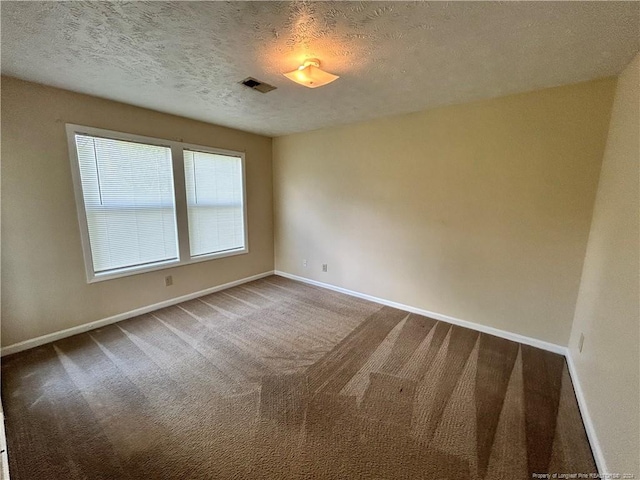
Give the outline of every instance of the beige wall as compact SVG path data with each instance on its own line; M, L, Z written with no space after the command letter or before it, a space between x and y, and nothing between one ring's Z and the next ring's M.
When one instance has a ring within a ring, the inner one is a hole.
M639 250L640 240L640 199L639 192L640 168L640 54L619 77L598 189L570 343L570 349L587 405L609 472L630 473L640 476L640 346ZM581 332L585 337L582 354L577 350Z
M66 91L2 77L2 166L2 342L4 346L127 311L273 269L272 148L271 138L242 132ZM88 285L86 281L65 130L66 122L168 139L180 139L186 142L235 150L246 151L246 171L250 254L231 257ZM175 285L165 288L163 277L172 274Z
M615 85L615 78L595 81L428 111L274 139L274 188L275 192L276 269L375 296L562 345L568 344ZM328 263L328 273L321 272L321 263Z

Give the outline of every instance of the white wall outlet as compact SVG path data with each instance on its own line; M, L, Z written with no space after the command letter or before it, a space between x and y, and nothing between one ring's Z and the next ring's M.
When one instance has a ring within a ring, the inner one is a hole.
M173 280L171 275L169 275L165 277L165 286L168 286L166 287L173 285Z
M322 270L323 272L327 272L328 270L328 264L322 264Z
M581 333L578 345L579 352L582 353L584 342L584 335L585 334Z
M302 264L302 266L306 268L308 265L307 259L303 259Z

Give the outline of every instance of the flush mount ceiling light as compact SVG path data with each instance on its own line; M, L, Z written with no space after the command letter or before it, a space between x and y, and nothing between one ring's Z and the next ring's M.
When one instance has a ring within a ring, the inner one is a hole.
M332 74L331 74L320 69L320 60L313 58L305 60L303 64L295 70L284 74L289 79L301 85L303 85L309 88L316 88L332 82L340 77Z

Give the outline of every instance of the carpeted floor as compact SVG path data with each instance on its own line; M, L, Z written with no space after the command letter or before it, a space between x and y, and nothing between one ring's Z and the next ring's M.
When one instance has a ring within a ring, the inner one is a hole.
M2 364L2 389L12 479L326 479L531 479L533 473L590 473L596 471L564 359L558 355L388 307L273 276L4 358Z

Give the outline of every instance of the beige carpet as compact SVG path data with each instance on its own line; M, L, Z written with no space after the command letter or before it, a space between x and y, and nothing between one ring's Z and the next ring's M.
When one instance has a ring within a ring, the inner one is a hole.
M5 408L10 467L13 479L337 479L530 479L533 473L590 473L596 471L564 359L558 355L355 298L273 276L4 358L2 364L2 395Z

